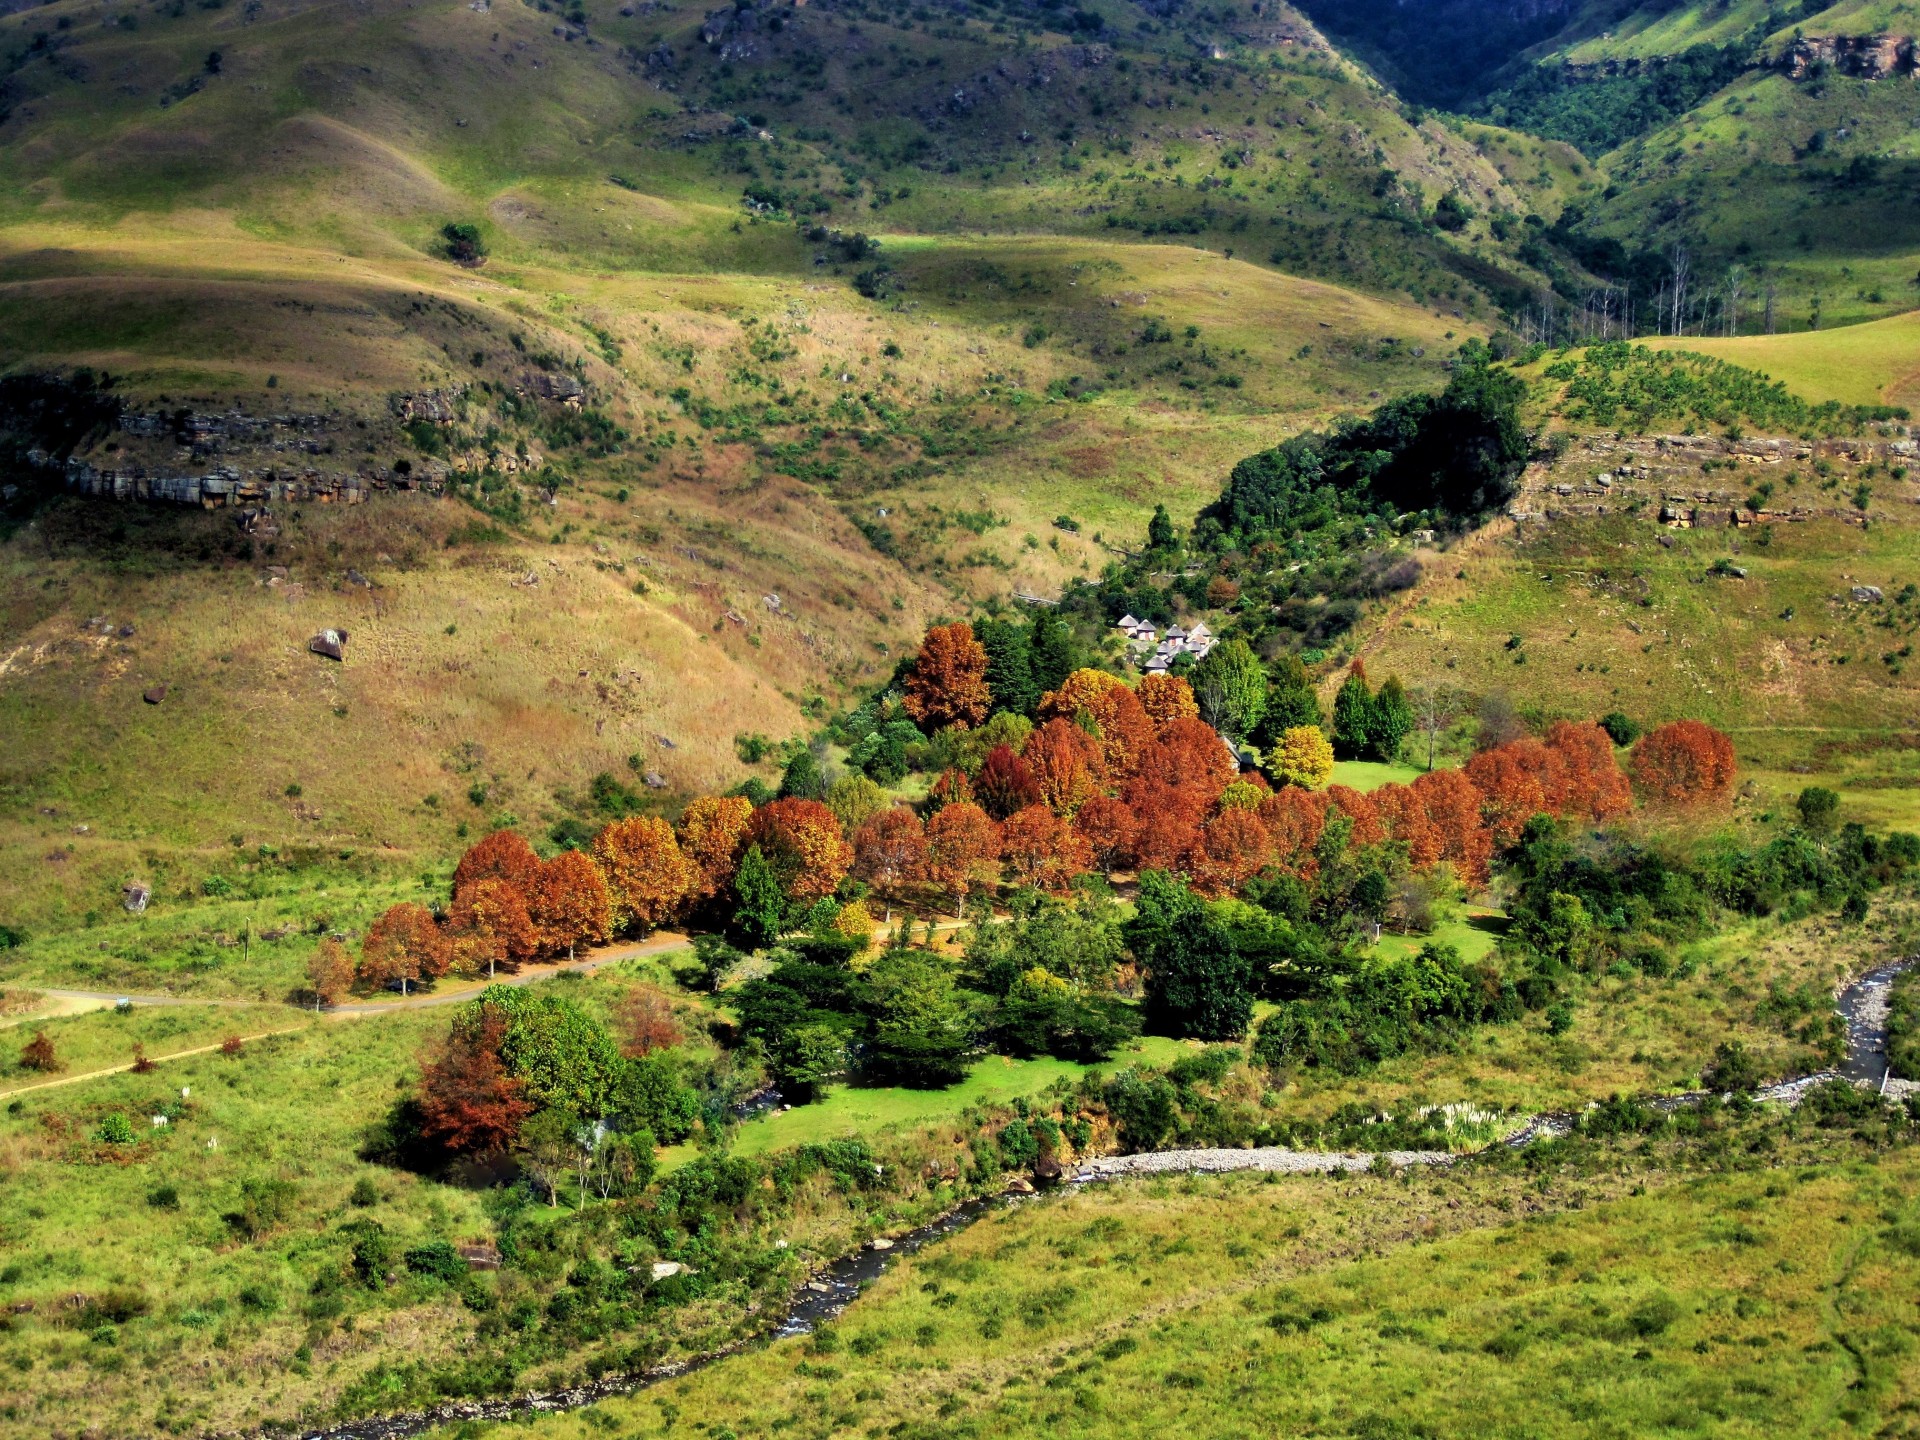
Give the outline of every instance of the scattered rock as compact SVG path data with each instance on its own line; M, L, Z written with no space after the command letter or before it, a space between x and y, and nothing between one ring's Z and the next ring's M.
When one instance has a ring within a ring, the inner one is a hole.
M890 1239L883 1237L875 1237L868 1242L868 1248L875 1251L884 1251L892 1249L895 1243Z
M657 1281L684 1273L687 1268L679 1262L670 1262L662 1261L654 1263L651 1267L651 1278Z
M159 705L166 697L168 693L168 686L163 684L150 687L143 691L142 698L148 705Z
M668 782L658 771L647 771L644 776L644 783L651 789L662 789L667 788Z
M1885 599L1881 587L1869 585L1854 585L1850 591L1851 599L1858 603L1880 603Z
M1035 1193L1035 1187L1031 1181L1022 1176L1015 1176L1008 1181L1005 1187L1004 1194L1031 1195Z
M143 913L148 906L151 892L149 886L140 882L133 882L123 887L123 907L127 912L136 914Z
M496 1270L500 1269L501 1257L499 1251L491 1243L461 1246L455 1251L467 1264L470 1270Z
M373 589L373 582L356 569L350 567L346 573L347 582L354 586L365 589Z
M349 635L345 630L327 629L312 638L309 642L308 649L313 653L338 661L344 661L344 651Z

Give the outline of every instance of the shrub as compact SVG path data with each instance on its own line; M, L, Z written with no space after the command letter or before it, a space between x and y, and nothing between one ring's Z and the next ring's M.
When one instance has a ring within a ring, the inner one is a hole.
M1606 733L1616 746L1625 747L1634 743L1641 733L1641 726L1622 712L1613 711L1601 717L1597 724Z
M381 1197L377 1187L371 1177L362 1176L355 1183L349 1195L349 1203L358 1208L367 1208L379 1203Z
M124 1114L112 1113L103 1118L96 1133L97 1139L102 1143L114 1145L127 1145L133 1143L135 1137L131 1123Z
M410 1272L449 1283L454 1283L465 1278L468 1272L467 1264L449 1243L441 1240L408 1249L404 1255L404 1263Z
M1796 806L1804 828L1817 833L1824 833L1832 829L1837 820L1840 798L1833 790L1820 786L1809 786L1802 790L1796 800Z
M147 1193L146 1202L150 1207L158 1209L177 1209L181 1203L177 1187L170 1183L158 1185Z
M1627 1323L1636 1336L1645 1340L1664 1333L1683 1315L1679 1304L1670 1294L1656 1293L1640 1303L1628 1314Z
M80 1317L82 1326L89 1329L108 1324L122 1324L149 1313L152 1304L143 1292L131 1288L111 1287L87 1300Z
M44 1073L54 1073L62 1068L51 1040L43 1031L36 1031L33 1037L22 1049L19 1063L22 1069L38 1071Z
M252 1177L241 1181L239 1208L222 1217L231 1228L247 1239L255 1239L279 1227L293 1212L299 1191L291 1181L275 1178Z

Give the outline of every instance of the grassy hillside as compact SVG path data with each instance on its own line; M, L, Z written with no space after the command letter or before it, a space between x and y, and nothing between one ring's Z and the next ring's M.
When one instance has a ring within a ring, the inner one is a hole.
M533 1422L541 1440L629 1429L652 1434L689 1414L742 1436L889 1423L910 1434L1243 1434L1249 1413L1286 1433L1587 1435L1707 1427L1720 1434L1838 1435L1864 1432L1912 1406L1911 1246L1911 1157L1902 1152L1848 1164L1816 1161L1790 1173L1680 1176L1553 1165L1528 1182L1524 1197L1504 1175L1474 1173L1349 1180L1268 1177L1105 1186L1006 1210L894 1267L826 1333L786 1339L636 1396Z
M1787 335L1749 335L1736 338L1687 337L1683 340L1648 339L1650 345L1705 353L1763 373L1803 394L1829 397L1848 404L1886 404L1920 409L1920 322L1910 313L1867 324Z

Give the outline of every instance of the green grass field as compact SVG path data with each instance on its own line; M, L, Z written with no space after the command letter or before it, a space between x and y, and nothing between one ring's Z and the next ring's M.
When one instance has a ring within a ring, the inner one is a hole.
M1009 1208L895 1266L826 1333L782 1340L631 1397L530 1422L536 1440L670 1430L683 1415L742 1437L894 1427L901 1434L1232 1437L1257 1426L1281 1434L1593 1436L1674 1433L1818 1436L1896 1432L1916 1395L1912 1305L1915 1160L1907 1149L1883 1156L1841 1151L1836 1160L1802 1152L1799 1170L1682 1176L1636 1165L1549 1169L1526 1181L1488 1173L1347 1179L1257 1177L1107 1185Z

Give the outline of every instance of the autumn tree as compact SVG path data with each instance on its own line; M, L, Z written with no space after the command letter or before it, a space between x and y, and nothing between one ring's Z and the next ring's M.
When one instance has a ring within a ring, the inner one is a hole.
M952 803L977 800L973 779L964 771L957 768L949 768L942 771L929 788L926 804L930 812Z
M1611 738L1598 724L1558 720L1549 727L1543 742L1561 758L1564 780L1560 808L1562 814L1596 822L1610 819L1631 809L1631 791L1626 775L1619 768Z
M1461 880L1471 886L1483 885L1488 881L1492 839L1482 820L1482 797L1469 778L1457 769L1438 769L1419 776L1408 788L1422 805L1440 861L1451 863Z
M457 1017L442 1048L423 1063L418 1096L422 1138L454 1154L505 1152L516 1142L523 1124L536 1108L526 1094L526 1081L509 1073L500 1056L507 1031L507 1017L494 1006L480 1003Z
M679 830L680 849L694 870L689 893L695 901L712 900L730 887L753 811L752 803L741 796L699 797L689 802L682 814Z
M477 975L483 968L490 979L500 968L512 972L538 955L541 940L534 926L522 891L504 880L488 877L458 891L446 921L457 968Z
M1199 842L1198 827L1214 800L1202 787L1172 783L1157 776L1143 773L1128 782L1121 797L1139 820L1132 850L1137 870L1160 870L1171 874L1186 873Z
M928 859L928 842L923 824L910 807L898 804L869 817L853 834L853 872L887 903L886 919L891 920L891 903L925 876Z
M1059 719L1091 732L1097 739L1104 772L1117 777L1131 773L1142 750L1153 738L1154 727L1137 697L1116 675L1084 667L1073 672L1058 688L1042 697L1037 713L1043 731L1048 721ZM1026 753L1030 763L1034 763L1030 739Z
M1192 687L1186 678L1163 672L1145 674L1136 688L1136 697L1157 731L1162 728L1175 719L1198 719L1201 713Z
M449 970L452 956L448 941L431 912L417 904L403 902L391 907L371 924L363 940L358 975L363 983L382 986L399 980L404 994L411 983L439 978Z
M355 968L352 958L340 941L329 935L322 938L307 962L309 988L315 999L316 1009L337 1004L348 992L354 980Z
M1138 773L1156 775L1178 785L1191 786L1205 794L1210 805L1226 787L1239 779L1239 762L1219 732L1203 720L1189 717L1170 721L1143 753Z
M1076 876L1087 873L1093 860L1090 842L1045 804L1035 804L1013 814L1001 828L1001 852L1013 883L1057 893L1064 892Z
M831 895L849 870L854 854L832 812L822 802L792 798L777 800L755 810L747 829L750 842L757 844L789 897L803 905Z
M1289 786L1275 792L1260 803L1255 812L1272 839L1279 862L1299 874L1308 875L1314 862L1312 858L1325 827L1329 803L1326 794Z
M928 861L926 870L931 881L955 900L957 914L962 912L967 895L982 884L991 885L996 875L1001 843L998 825L978 806L964 801L943 807L927 824Z
M998 745L988 752L972 784L973 797L991 815L1000 820L1042 799L1041 784L1029 762L1006 745ZM1090 742L1083 748L1090 754L1092 748Z
M1203 894L1222 895L1236 891L1269 865L1275 857L1273 839L1254 811L1243 809L1223 809L1202 827L1194 864L1194 887Z
M591 853L607 888L615 927L646 933L665 921L680 907L694 882L695 870L681 850L671 827L657 816L639 816L607 824L594 839Z
M1440 858L1440 841L1427 817L1424 805L1409 787L1390 782L1373 790L1370 798L1388 841L1404 847L1410 866L1416 870L1426 870Z
M456 895L468 886L484 879L500 879L528 895L541 867L541 861L523 836L514 830L504 829L493 832L468 849L456 866L452 887Z
M1138 818L1130 807L1120 799L1097 794L1082 805L1073 818L1074 829L1088 842L1095 867L1104 874L1128 866L1140 827Z
M1275 783L1315 790L1326 784L1333 772L1335 761L1333 747L1317 725L1293 726L1281 734L1267 756L1267 769Z
M1670 805L1692 805L1723 799L1730 792L1737 769L1733 745L1728 736L1698 720L1682 720L1657 727L1640 740L1632 752L1631 766L1634 783L1649 800Z
M903 702L908 715L928 733L953 728L967 729L984 722L992 707L992 695L987 681L988 655L966 622L930 628L904 682Z
M613 921L612 901L606 884L594 862L579 851L565 850L543 864L534 882L528 905L529 916L544 949L553 953L564 949L573 960L577 946L603 943L609 938Z
M1369 795L1350 787L1336 784L1328 787L1325 793L1332 806L1345 815L1352 823L1351 843L1361 846L1380 844L1385 838L1385 830L1377 808Z
M614 1027L623 1054L631 1058L642 1058L659 1050L673 1048L682 1042L683 1036L674 1018L672 1006L664 994L651 986L641 985L628 990L614 1006Z
M1058 717L1048 720L1030 737L1023 760L1030 768L1039 788L1039 800L1062 814L1070 815L1102 788L1105 766L1099 742L1072 721Z
M1566 788L1565 765L1560 755L1528 737L1475 753L1466 766L1466 776L1481 794L1483 815L1495 845L1512 845L1534 814L1558 814Z

